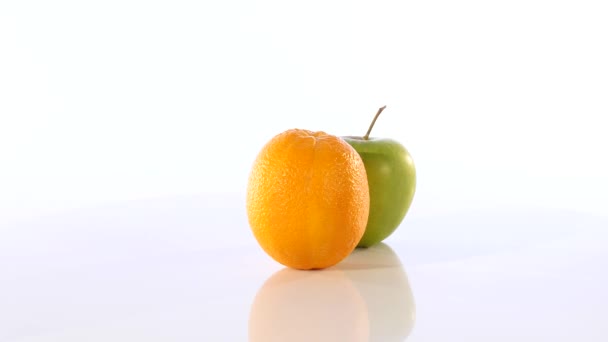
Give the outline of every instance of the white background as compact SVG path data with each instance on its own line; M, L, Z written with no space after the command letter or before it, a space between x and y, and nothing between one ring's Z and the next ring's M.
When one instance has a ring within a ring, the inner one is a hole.
M7 1L0 2L0 224L64 210L136 199L198 194L235 194L237 199L244 191L251 162L264 143L283 130L296 127L343 135L363 134L378 106L388 105L372 135L397 138L411 151L418 169L418 192L411 212L418 213L488 206L526 205L608 213L608 139L604 119L608 113L608 6L605 1L578 0L452 1L102 1Z
M265 317L254 304L255 295L286 274L303 281L284 281L270 293L266 303L284 303L283 289L316 296L317 303L364 303L358 309L338 304L326 311L290 296L291 315L281 315L278 326L302 325L301 317L340 317L325 333L352 334L352 314L389 327L405 323L392 309L399 307L399 295L413 294L416 319L410 340L515 341L607 341L608 235L608 205L608 135L608 2L604 0L527 0L281 1L277 0L187 1L52 1L0 0L0 341L88 341L245 340L253 317ZM244 192L251 165L260 148L275 134L296 127L343 135L363 134L378 106L387 105L372 135L398 139L412 152L418 172L418 189L404 225L380 247L358 250L334 268L318 273L286 271L256 244L245 215ZM342 283L353 285L357 291L331 291Z

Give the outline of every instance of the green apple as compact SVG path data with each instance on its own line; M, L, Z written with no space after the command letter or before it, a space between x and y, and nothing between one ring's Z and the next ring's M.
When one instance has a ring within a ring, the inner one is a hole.
M365 136L360 137L352 136L341 137L358 152L364 163L367 174L370 197L370 206L368 222L363 236L357 247L368 247L383 241L397 229L403 220L413 200L416 184L416 173L413 159L405 147L395 140L384 138L373 138L369 135L379 115L387 107L385 106L378 110Z

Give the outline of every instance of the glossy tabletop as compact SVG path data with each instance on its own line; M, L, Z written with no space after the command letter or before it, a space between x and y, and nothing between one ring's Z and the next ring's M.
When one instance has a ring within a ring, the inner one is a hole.
M195 196L120 203L7 223L0 230L0 342L51 341L409 341L608 341L608 218L558 209L513 208L473 210L454 213L410 214L396 234L377 247L358 249L339 265L322 271L299 271L285 268L265 255L250 234L241 198Z

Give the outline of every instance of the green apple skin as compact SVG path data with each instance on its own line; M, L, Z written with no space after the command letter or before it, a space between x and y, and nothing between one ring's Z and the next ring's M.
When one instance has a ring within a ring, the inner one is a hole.
M414 196L416 185L416 173L413 159L405 147L395 140L382 138L370 138L366 140L361 137L346 136L342 138L358 152L364 163L367 175L370 195L370 207L368 221L365 232L357 247L368 247L377 244L385 239L393 233L401 223L410 207Z

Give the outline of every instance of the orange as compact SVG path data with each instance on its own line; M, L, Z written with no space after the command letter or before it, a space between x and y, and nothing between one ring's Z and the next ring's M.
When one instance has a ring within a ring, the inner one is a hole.
M337 264L352 252L364 233L369 213L369 191L364 164L358 153L341 138L321 132L313 132L306 130L292 129L275 136L263 148L255 160L249 179L247 191L247 214L254 236L265 252L278 262L286 266L298 269L321 269Z

